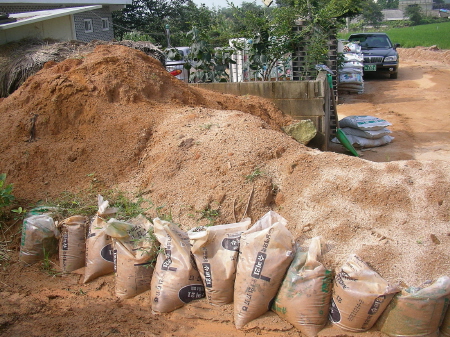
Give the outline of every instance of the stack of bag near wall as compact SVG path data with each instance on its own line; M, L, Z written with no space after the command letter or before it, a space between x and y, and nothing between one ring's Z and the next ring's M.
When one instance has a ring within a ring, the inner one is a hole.
M338 90L343 91L352 92L360 94L364 93L363 69L364 65L363 64L364 58L361 52L361 46L355 43L348 43L343 46L343 51L341 55L343 62L340 67L338 73Z
M372 116L349 116L339 120L339 125L341 129L346 135L348 140L354 147L365 148L377 147L391 143L394 137L390 136L391 132L387 127L391 125L391 123L385 120ZM335 137L332 141L336 143L340 143Z

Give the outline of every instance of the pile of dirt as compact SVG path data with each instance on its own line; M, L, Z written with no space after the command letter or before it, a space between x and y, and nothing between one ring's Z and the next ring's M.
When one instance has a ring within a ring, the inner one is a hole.
M131 49L119 46L98 46L95 52L82 59L69 59L60 63L48 62L43 70L30 79L15 93L3 101L0 111L2 122L0 129L3 136L2 169L15 184L18 197L35 200L45 196L54 197L62 191L88 187L95 175L96 182L101 181L108 187L129 180L128 176L142 159L143 152L152 142L153 133L158 132L158 125L173 115L187 114L188 118L193 118L200 107L220 109L235 109L259 116L267 128L277 129L291 121L270 103L262 99L241 98L213 93L191 88L171 75L153 58Z
M389 281L406 286L417 286L443 275L450 275L450 254L447 248L450 243L448 224L450 217L450 163L435 161L402 161L386 163L376 163L336 153L325 153L305 147L282 132L281 127L292 122L270 102L258 97L225 95L190 87L168 74L160 63L143 53L121 46L98 46L94 52L81 59L72 59L59 63L49 63L12 95L0 102L0 172L8 173L8 181L15 184L15 194L19 199L32 201L56 197L64 191L76 191L90 186L94 178L97 184L139 194L170 211L175 221L186 229L205 223L209 219L197 220L210 209L217 209L221 212L215 223L232 223L248 214L254 222L271 208L288 220L288 227L300 244L306 245L313 236L321 235L326 243L325 264L330 270L339 267L351 253L357 254ZM25 272L16 264L10 267L11 273L1 273L1 281L12 288L0 286L11 303L20 303L26 313L48 306L50 299L56 299L60 308L65 305L61 298L71 301L78 287L76 275L57 281L58 287L44 293L40 290L35 304L25 305L21 291L29 285L11 274L31 277L33 268ZM112 277L99 279L89 288L91 300L99 306L113 302ZM183 315L189 315L191 310L222 316L216 321L226 321L227 310L207 311L198 303L196 309L183 309ZM122 317L132 310L128 304L119 309L115 303L109 310L122 313ZM84 297L72 311L80 312L90 301ZM149 305L146 294L129 303ZM277 326L276 331L289 331L292 327ZM167 322L154 325L166 332ZM110 287L106 293L98 291L106 284ZM147 317L149 307L137 316Z
M151 43L146 41L131 41L127 40L119 41L104 41L96 40L89 42L84 42L75 40L69 41L57 41L49 39L43 40L35 38L28 38L18 41L11 42L2 46L0 50L0 97L6 97L20 87L27 78L43 68L44 64L50 61L60 62L69 58L82 58L87 54L92 52L98 45L120 45L139 50L165 64L165 56L163 52Z
M450 50L442 50L437 48L434 46L432 47L426 47L404 48L398 48L400 58L400 62L404 61L425 62L432 62L450 65Z
M449 211L450 171L447 163L409 162L375 163L332 153L324 153L303 146L282 132L281 127L291 121L268 101L257 97L224 95L190 87L168 74L158 61L140 52L121 46L98 46L95 51L82 59L70 59L60 63L50 63L0 104L0 134L3 149L0 155L1 169L15 185L15 193L18 198L32 201L56 197L64 191L76 191L89 187L93 180L110 188L116 187L129 192L137 192L169 210L179 224L187 228L197 225L195 214L212 209L220 209L219 223L235 222L247 213L255 221L270 209L278 210L289 221L291 230L301 240L320 234L334 247L326 257L331 268L341 263L346 253L359 253L392 280L413 285L448 272L445 246ZM435 265L428 263L433 256L440 256L442 262ZM430 240L430 235L437 236L443 244L438 246Z

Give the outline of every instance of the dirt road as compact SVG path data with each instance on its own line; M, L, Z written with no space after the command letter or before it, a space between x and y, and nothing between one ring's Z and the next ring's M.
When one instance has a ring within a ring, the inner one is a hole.
M422 160L436 159L450 161L450 66L439 57L441 53L435 52L427 59L418 56L407 49L400 49L400 64L398 80L391 80L385 76L365 76L365 93L360 95L341 95L338 110L340 119L349 115L373 115L384 119L392 123L391 128L395 140L389 145L362 152L363 158L371 161L384 162L413 159Z

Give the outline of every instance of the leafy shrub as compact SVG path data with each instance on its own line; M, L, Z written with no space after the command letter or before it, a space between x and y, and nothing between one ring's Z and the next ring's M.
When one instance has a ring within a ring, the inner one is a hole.
M4 173L0 174L0 209L4 207L9 206L13 202L14 198L13 193L12 195L13 186L12 184L6 185L6 175L7 174Z

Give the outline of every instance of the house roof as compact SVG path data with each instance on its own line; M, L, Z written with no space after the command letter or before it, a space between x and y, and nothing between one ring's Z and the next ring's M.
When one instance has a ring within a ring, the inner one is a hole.
M14 18L18 20L16 22L1 24L0 26L0 30L4 30L9 29L20 26L42 21L55 18L69 15L102 8L102 5L92 5L94 6L89 6L70 8L57 9L32 12L18 13L9 15L9 18Z

